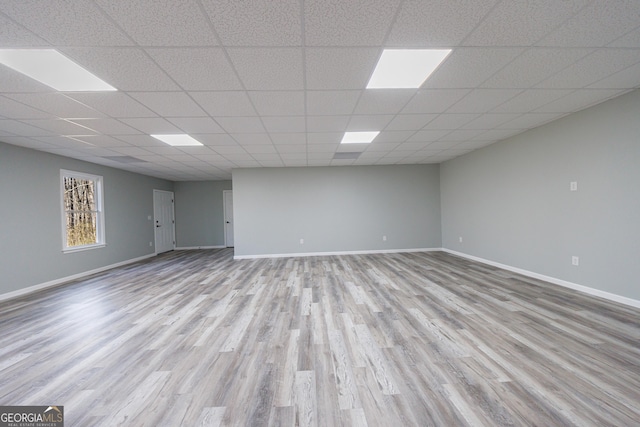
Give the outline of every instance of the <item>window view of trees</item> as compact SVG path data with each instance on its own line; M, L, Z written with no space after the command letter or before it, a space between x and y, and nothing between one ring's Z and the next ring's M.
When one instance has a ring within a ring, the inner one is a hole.
M63 176L63 196L64 210L66 217L66 231L67 247L71 247L98 243L97 222L96 182L89 179L85 179L69 176Z

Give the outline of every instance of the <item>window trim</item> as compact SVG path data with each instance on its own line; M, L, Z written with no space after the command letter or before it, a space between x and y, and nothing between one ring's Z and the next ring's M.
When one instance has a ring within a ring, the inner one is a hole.
M105 228L103 178L102 176L69 170L60 169L60 196L61 218L62 246L62 253L69 253L77 252L106 247ZM97 242L92 244L75 246L71 247L67 246L67 223L66 225L67 214L64 201L64 177L70 177L94 181L95 182L96 224L96 238Z

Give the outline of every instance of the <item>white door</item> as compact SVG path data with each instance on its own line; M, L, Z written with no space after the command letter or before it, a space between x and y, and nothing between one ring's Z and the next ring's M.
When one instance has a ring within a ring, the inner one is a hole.
M225 247L234 247L234 239L233 216L233 194L231 190L223 190L224 219L225 223Z
M153 190L154 210L155 245L155 253L161 253L173 250L175 246L174 209L174 196L173 192L157 190Z

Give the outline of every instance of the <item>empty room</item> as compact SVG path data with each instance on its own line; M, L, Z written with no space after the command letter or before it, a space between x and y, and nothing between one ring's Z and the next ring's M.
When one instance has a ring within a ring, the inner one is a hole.
M433 0L205 0L57 1L9 0L0 2L0 425L95 426L629 426L640 425L640 2L632 0Z

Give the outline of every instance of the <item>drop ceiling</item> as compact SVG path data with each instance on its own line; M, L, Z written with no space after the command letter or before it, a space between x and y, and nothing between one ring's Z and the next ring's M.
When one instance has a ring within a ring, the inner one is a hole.
M70 1L8 0L0 3L0 48L54 48L119 90L105 93L57 92L0 64L0 141L174 181L230 179L233 167L284 167L440 163L640 87L640 1L632 0L589 1L585 0L476 0L470 1L328 0L180 0L76 0ZM384 48L450 48L454 51L419 89L364 89ZM169 147L149 134L188 133L205 145L197 147ZM381 131L372 143L339 145L345 131Z

